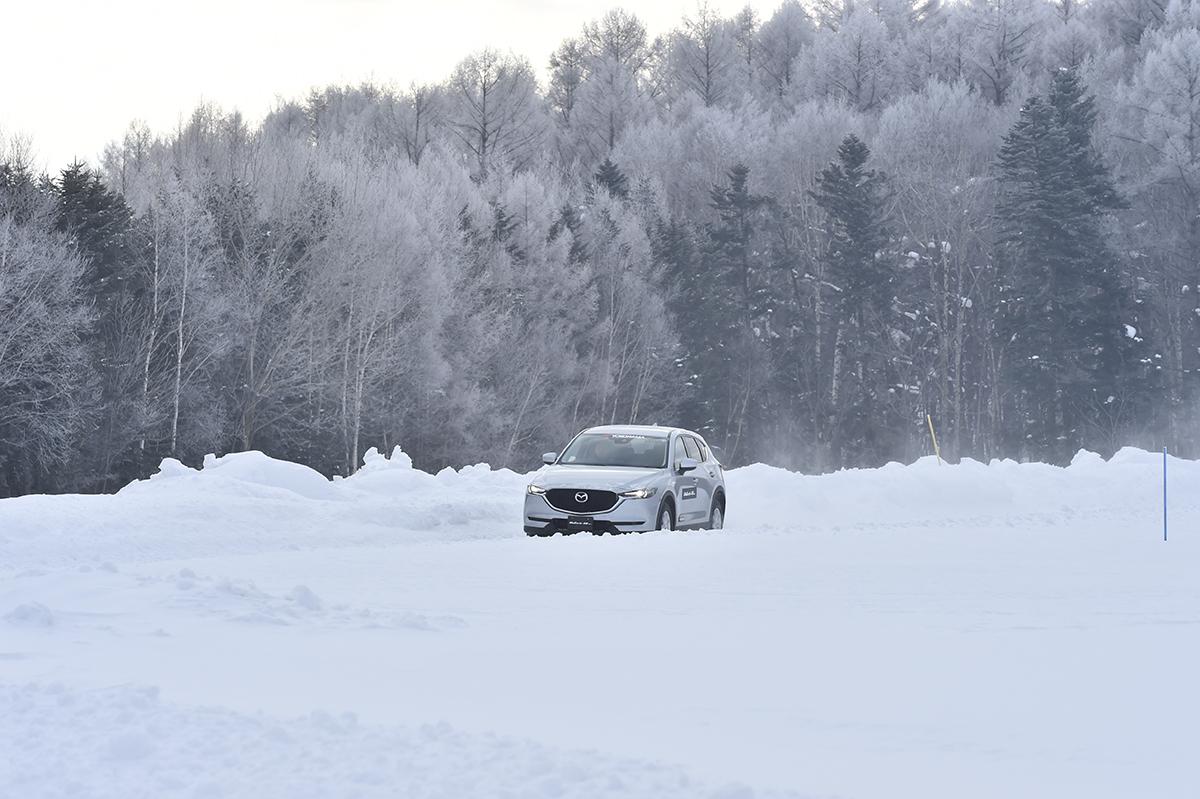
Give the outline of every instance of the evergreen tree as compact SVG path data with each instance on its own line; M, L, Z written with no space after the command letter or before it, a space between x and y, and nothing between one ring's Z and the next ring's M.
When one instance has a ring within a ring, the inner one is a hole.
M132 212L120 195L108 190L99 175L77 161L63 171L55 186L57 203L55 228L68 235L89 264L88 282L96 297L106 300L121 291L132 270L130 243Z
M1009 450L1065 464L1082 445L1104 448L1089 432L1098 413L1127 394L1134 339L1128 335L1123 310L1125 294L1113 254L1103 234L1102 216L1123 206L1107 170L1091 142L1095 118L1092 98L1085 95L1075 72L1064 69L1055 75L1048 98L1032 97L1005 138L999 156L1002 191L996 212L1000 223L999 254L1001 296L996 331L1003 354L1002 389L1008 400L1001 409Z
M582 220L577 210L568 202L563 205L555 221L549 229L548 240L553 241L565 231L572 235L569 253L569 260L571 264L578 265L586 260L587 252L580 235Z
M713 267L711 274L719 277L719 282L730 290L737 317L744 329L752 330L754 321L765 315L768 305L763 284L755 279L755 270L758 265L753 247L759 212L768 205L767 198L750 193L748 189L749 168L742 164L737 164L729 171L729 186L715 186L711 192L711 203L718 216L718 224L709 226L708 260ZM760 327L754 335L764 335Z
M831 436L834 462L843 465L884 461L894 449L900 421L890 417L896 408L886 395L896 387L889 353L896 264L886 210L887 176L865 167L871 155L867 145L851 134L839 146L837 159L820 172L812 197L825 213L827 244L824 254L827 278L835 287L834 312L837 328L834 338L834 361L831 374L830 407L833 417Z
M629 195L628 179L619 168L611 159L606 157L597 170L594 177L597 185L608 191L610 195L623 199L627 199Z
M518 221L510 215L504 205L498 202L493 205L493 220L491 234L492 241L503 246L505 251L516 263L523 263L526 256L515 237L518 226Z
M1063 68L1054 72L1048 96L1049 103L1055 109L1057 120L1066 134L1069 150L1070 165L1079 182L1087 209L1097 216L1106 212L1126 208L1127 204L1119 195L1112 177L1093 143L1092 136L1096 121L1095 98L1087 93L1076 68Z
M132 212L121 196L107 189L99 175L77 161L64 170L52 187L56 201L54 226L64 234L82 257L87 267L83 277L83 288L96 309L95 328L91 337L92 361L100 376L100 395L96 399L97 427L84 437L79 468L83 471L84 488L105 490L111 482L120 483L134 476L138 465L131 446L138 436L137 426L140 415L134 390L137 371L130 356L138 333L133 328L137 321L129 310L135 290L136 261L132 245L133 233Z
M762 214L768 204L767 198L749 192L749 168L738 163L728 172L729 185L716 185L710 192L710 203L718 218L708 226L698 270L679 281L680 297L679 327L691 378L702 409L697 426L723 445L728 458L736 458L756 401L755 393L763 354L759 342L769 334L769 301L762 276L765 255L757 240Z
M655 263L662 271L666 284L672 288L666 303L681 342L681 348L675 362L676 372L671 378L680 391L679 419L693 429L706 429L713 419L699 389L702 347L696 345L703 335L703 321L692 308L692 303L702 301L706 295L701 286L703 271L699 267L694 236L686 224L679 220L659 220L656 225L652 242Z

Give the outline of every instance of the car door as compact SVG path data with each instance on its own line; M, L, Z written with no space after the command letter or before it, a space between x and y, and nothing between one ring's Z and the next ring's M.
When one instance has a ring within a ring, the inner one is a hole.
M679 494L679 523L685 525L695 524L706 520L708 512L708 500L705 490L703 475L703 464L698 468L678 476ZM695 439L687 435L680 435L677 442L676 467L682 458L687 457L700 462L700 451Z
M702 465L705 476L709 482L709 491L710 497L715 495L717 489L723 485L724 478L723 469L714 451L706 443L703 439L696 437L702 458Z
M720 477L715 460L702 440L693 436L689 436L690 442L695 445L698 457L696 459L700 465L695 472L698 481L699 493L703 500L703 521L707 521Z

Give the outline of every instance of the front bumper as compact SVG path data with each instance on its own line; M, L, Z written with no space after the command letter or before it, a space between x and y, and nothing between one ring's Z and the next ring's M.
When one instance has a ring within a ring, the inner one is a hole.
M594 534L650 531L654 529L661 497L656 495L645 499L620 499L615 507L605 512L585 514L569 514L550 506L543 495L526 494L524 506L524 530L528 535L547 536L580 532L590 532Z

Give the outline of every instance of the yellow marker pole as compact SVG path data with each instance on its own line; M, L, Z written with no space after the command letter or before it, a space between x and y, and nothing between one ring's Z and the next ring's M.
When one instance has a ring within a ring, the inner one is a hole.
M931 415L927 414L927 422L935 454L939 465L943 462L940 456L940 451L931 417Z

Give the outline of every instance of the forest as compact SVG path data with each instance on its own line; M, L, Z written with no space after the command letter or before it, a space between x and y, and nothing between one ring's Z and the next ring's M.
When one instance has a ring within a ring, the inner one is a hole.
M671 31L650 32L632 12L613 10L586 22L551 54L476 51L436 85L376 84L317 88L250 123L237 110L200 106L173 131L132 123L97 159L44 175L32 167L34 142L13 138L0 145L0 497L32 492L108 491L153 472L165 456L196 465L205 454L255 449L339 476L354 472L367 448L401 446L426 470L477 462L526 470L584 425L618 422L672 424L700 430L732 466L758 461L813 473L930 455L930 419L946 460L1008 458L1066 464L1082 448L1107 454L1128 443L1200 456L1196 373L1200 359L1200 4L1155 0L875 0L869 3L785 0L769 17L749 9L727 18L701 3Z

